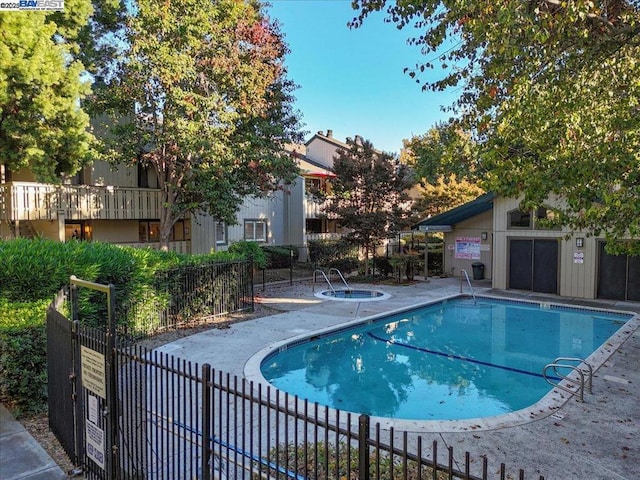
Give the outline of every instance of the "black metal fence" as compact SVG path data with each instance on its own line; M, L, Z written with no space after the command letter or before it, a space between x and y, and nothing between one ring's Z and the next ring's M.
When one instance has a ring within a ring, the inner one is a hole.
M119 331L131 337L140 337L181 327L206 323L217 317L253 309L253 264L249 261L236 261L190 266L183 266L160 273L142 292L138 292L135 298L125 299L117 305Z
M72 376L51 378L49 382L72 382L74 394L67 399L68 407L57 402L55 408L74 412L73 418L58 418L76 426L71 444L65 447L83 469L88 479L164 480L185 479L334 479L379 480L525 478L524 471L510 472L504 464L490 466L486 456L473 457L467 452L457 453L450 447L442 450L437 442L424 441L420 435L392 429L384 431L379 424L371 424L368 416L342 412L215 370L209 364L201 365L131 344L127 339L109 338L109 332L80 326L75 321L72 336L77 347ZM54 424L51 429L57 433L60 429ZM50 388L54 390L60 385L53 383Z
M383 480L406 479L489 479L487 457L472 459L466 451L458 457L451 446L440 452L438 442L424 443L421 436L394 430L383 430L379 424L370 425L369 417L337 411L213 369L207 363L203 366L139 347L117 346L116 352L118 432L112 442L115 453L114 478L131 479L241 479L262 478L285 479L370 479ZM106 478L92 460L84 455L84 465L90 479ZM492 478L524 478L524 471L518 471L516 477L502 464L490 470L496 473Z

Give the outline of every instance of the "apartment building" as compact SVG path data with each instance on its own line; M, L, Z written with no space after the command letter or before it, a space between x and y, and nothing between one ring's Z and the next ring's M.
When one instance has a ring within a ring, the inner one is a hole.
M155 171L151 168L123 165L115 167L103 161L96 161L73 177L66 178L58 185L39 183L29 170L10 171L0 163L0 239L23 237L41 237L64 241L73 239L102 241L137 247L159 248L159 225L161 198ZM330 193L333 158L339 148L348 148L348 144L333 138L332 131L316 133L305 145L293 145L287 150L297 161L302 175L284 191L275 192L263 198L247 197L237 215L237 224L229 226L205 214L194 214L181 219L174 225L170 241L170 250L194 254L226 249L232 242L240 240L253 240L263 244L282 245L305 245L308 238L324 238L341 233L338 219L327 219L322 216L323 201L317 192Z

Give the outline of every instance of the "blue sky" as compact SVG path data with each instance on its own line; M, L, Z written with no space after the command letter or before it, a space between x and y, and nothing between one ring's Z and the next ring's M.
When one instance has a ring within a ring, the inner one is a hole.
M382 14L369 17L360 29L350 30L345 24L356 15L349 0L271 0L270 16L278 20L291 51L286 60L290 78L300 87L295 91L297 109L301 112L307 139L319 130L332 129L335 137L341 140L358 134L372 142L377 149L399 154L402 147L402 139L425 133L439 121L447 119L450 115L442 112L441 107L450 105L455 98L451 93L423 92L420 86L402 70L424 60L418 47L407 45L406 41L412 31L398 31L393 25L384 23Z

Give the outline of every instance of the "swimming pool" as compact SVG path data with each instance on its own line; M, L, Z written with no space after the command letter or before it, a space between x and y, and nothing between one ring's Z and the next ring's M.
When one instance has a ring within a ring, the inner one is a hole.
M544 366L560 356L587 358L631 318L632 314L526 302L519 302L481 297L476 304L468 298L456 298L410 310L280 346L261 361L260 369L264 378L279 389L336 409L382 417L410 420L458 420L500 415L526 408L537 402L553 388L541 377Z

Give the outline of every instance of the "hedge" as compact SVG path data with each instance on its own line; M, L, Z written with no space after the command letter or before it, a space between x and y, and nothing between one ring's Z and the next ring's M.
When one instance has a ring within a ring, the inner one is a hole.
M70 274L92 282L116 285L118 306L128 306L138 303L137 310L142 313L156 307L157 296L149 295L150 285L158 274L182 265L196 265L209 262L245 258L239 254L223 252L207 255L192 256L146 249L138 249L97 242L70 242L64 243L43 239L18 239L9 241L0 241L0 400L11 404L18 413L41 410L46 404L46 308L60 289L69 283ZM92 326L102 326L106 317L106 305L102 293L81 288L78 303L83 323ZM143 298L149 305L140 304Z

